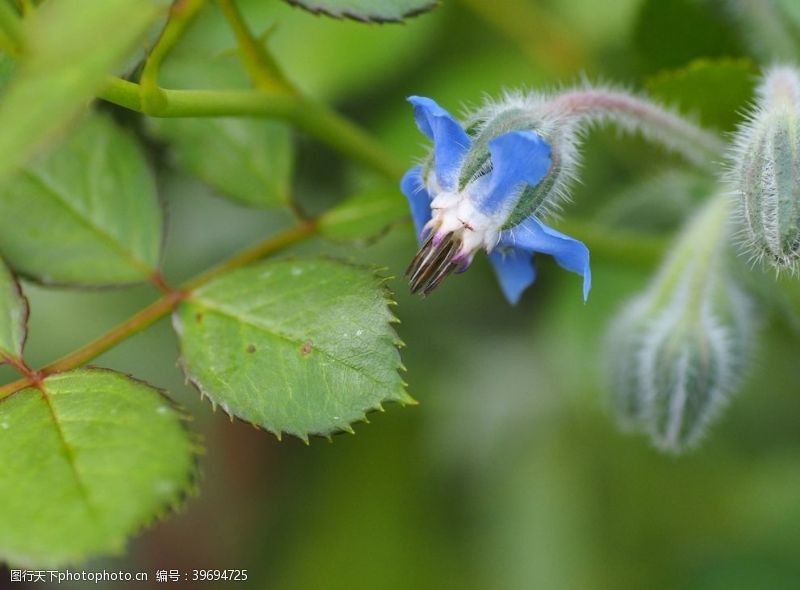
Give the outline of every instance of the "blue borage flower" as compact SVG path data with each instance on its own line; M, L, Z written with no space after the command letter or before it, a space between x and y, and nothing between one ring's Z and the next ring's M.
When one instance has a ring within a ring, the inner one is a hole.
M454 271L464 272L479 249L487 251L506 298L514 305L537 277L532 257L536 253L550 254L562 268L583 275L583 298L587 298L591 283L589 252L584 244L547 226L532 214L519 220L515 219L520 199L526 189L546 181L558 156L552 153L551 145L533 130L513 130L491 137L489 124L466 131L452 115L429 98L413 96L408 99L413 106L416 122L420 130L433 141L432 163L408 170L401 183L401 189L408 199L421 247L406 271L413 292L427 295ZM490 161L472 172L463 169L470 153L480 143L487 146Z

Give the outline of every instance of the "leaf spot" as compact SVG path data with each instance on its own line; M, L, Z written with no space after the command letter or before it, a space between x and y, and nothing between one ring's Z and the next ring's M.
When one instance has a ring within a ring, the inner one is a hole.
M300 351L303 356L307 356L312 352L313 348L313 342L310 340L306 340L303 344Z
M197 323L202 323L204 317L202 313L196 313L195 315L195 319Z
M256 346L252 343L248 345L246 349L247 352L252 354L253 353L256 351Z

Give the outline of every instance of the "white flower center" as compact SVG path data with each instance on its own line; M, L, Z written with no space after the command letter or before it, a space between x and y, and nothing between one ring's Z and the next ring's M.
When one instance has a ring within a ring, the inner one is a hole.
M468 195L463 193L447 192L441 192L431 201L432 218L427 227L435 233L440 239L451 233L460 240L462 246L460 250L462 254L471 258L478 249L483 248L488 252L492 250L498 241L502 221L495 216L486 215L477 209Z

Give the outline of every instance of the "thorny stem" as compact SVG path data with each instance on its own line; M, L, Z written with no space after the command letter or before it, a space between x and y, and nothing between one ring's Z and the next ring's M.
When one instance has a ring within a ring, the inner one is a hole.
M22 374L23 378L0 387L0 400L20 390L33 385L48 375L73 369L83 365L125 340L145 329L172 311L195 290L221 274L240 267L271 254L275 253L316 234L318 225L313 221L302 221L295 226L265 240L233 256L224 262L188 281L177 289L171 290L163 296L131 317L88 344L47 365L38 371L33 371L13 359L4 359Z
M233 0L217 0L219 5L237 40L242 61L254 85L255 90L172 90L159 88L146 66L141 85L112 77L99 97L107 101L153 117L189 117L246 116L273 118L285 120L354 160L374 170L392 181L397 181L405 171L405 165L385 149L382 144L358 126L324 105L303 95L288 79L260 41L254 37ZM185 18L171 29L169 24L162 37L167 51L185 25ZM155 49L157 64L160 59L159 42ZM156 101L147 101L146 96L158 96ZM184 3L195 2L199 0L184 0Z
M150 275L149 280L150 283L163 294L167 294L173 291L173 290L160 270L158 270Z
M37 385L42 382L43 377L40 371L36 371L31 369L22 358L4 354L0 354L0 362L4 362L13 368L18 372L23 375L29 380L31 385Z
M157 109L164 99L158 84L158 79L161 65L163 61L178 41L195 16L204 5L205 0L178 0L170 7L170 16L158 40L151 50L145 62L140 79L141 99L144 104L153 105L148 108Z
M255 88L268 94L288 95L299 101L303 95L285 74L266 47L265 42L272 29L262 35L263 39L255 37L245 21L239 9L234 0L216 0L237 41L240 59L246 70ZM290 200L289 204L298 220L308 217L296 200Z
M260 117L280 119L287 121L350 158L370 168L392 181L399 180L405 169L405 165L389 152L370 135L358 126L324 105L306 98L287 94L269 93L259 90L178 90L160 89L164 100L156 108L141 101L141 90L138 84L117 78L110 78L106 86L98 95L101 99L150 116L164 118L187 117Z
M317 220L309 219L300 221L296 225L254 245L234 255L222 263L205 271L183 284L182 288L190 292L209 282L220 275L282 250L292 245L316 234L318 230Z
M169 313L184 299L190 294L184 291L176 290L165 295L90 343L45 366L40 370L40 374L44 376L73 369L83 365L110 349L120 342L142 331ZM7 388L11 388L16 384L12 383L0 389L0 399L4 398L4 393Z
M299 94L296 88L289 80L268 51L266 51L262 43L252 35L238 8L233 0L218 0L219 5L237 40L242 61L253 83L257 88L266 92L286 92L293 95Z

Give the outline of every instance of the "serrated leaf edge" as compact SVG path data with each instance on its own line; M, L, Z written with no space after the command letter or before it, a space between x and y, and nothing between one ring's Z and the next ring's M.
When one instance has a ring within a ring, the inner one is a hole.
M4 265L10 277L13 288L19 300L22 307L22 312L20 322L22 329L22 336L20 344L20 350L16 353L0 348L0 364L8 363L10 359L20 361L22 360L25 346L28 336L28 322L30 315L30 307L28 299L23 290L18 276L10 266L0 258L0 264Z
M407 19L415 17L435 9L440 4L439 0L432 0L426 5L418 9L415 9L403 14L398 18L389 18L378 15L363 15L344 10L340 12L332 11L320 6L311 6L305 3L307 0L285 0L289 5L300 8L317 16L324 15L336 19L348 19L367 24L376 24L403 23Z
M400 387L394 399L384 399L351 421L336 426L337 430L326 432L293 433L285 431L277 431L250 421L231 412L227 405L216 401L213 395L189 372L182 349L183 325L180 316L180 305L171 314L173 327L178 337L179 356L176 363L184 375L186 383L191 385L199 392L201 400L208 399L213 411L219 406L228 417L250 425L260 431L269 432L281 443L285 434L296 438L309 446L311 438L323 438L332 443L331 435L344 433L355 434L352 424L359 422L369 423L367 414L375 411L384 412L383 403L393 402L405 407L419 404L406 390L408 384L401 378ZM281 262L311 260L326 260L351 267L369 271L386 304L387 324L394 338L393 343L398 350L406 345L400 340L392 324L401 322L391 310L391 304L396 304L393 293L386 283L394 277L381 276L379 272L388 270L384 267L354 263L329 256L307 256L303 257L285 257L268 262ZM399 373L407 371L398 354L398 362L394 369Z
M191 497L197 496L199 489L199 481L203 478L199 459L205 452L200 435L189 428L188 423L194 419L185 409L169 396L167 390L153 385L126 372L90 365L80 368L51 374L46 377L83 372L104 372L125 377L138 384L149 388L157 392L176 414L180 425L187 437L189 450L191 454L191 466L183 486L179 486L174 498L168 500L150 517L131 530L110 541L111 546L108 550L91 554L70 556L62 561L51 562L55 564L82 564L88 559L100 556L116 556L122 554L129 539L138 535L155 524L183 510ZM14 555L4 552L3 559L9 563L29 564L34 562L23 555ZM37 389L46 396L37 386L29 385L0 400L0 404L14 395L27 389Z

